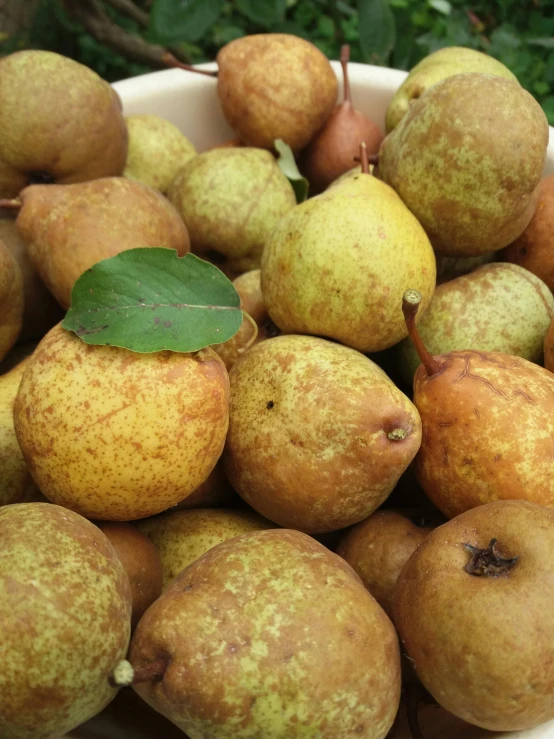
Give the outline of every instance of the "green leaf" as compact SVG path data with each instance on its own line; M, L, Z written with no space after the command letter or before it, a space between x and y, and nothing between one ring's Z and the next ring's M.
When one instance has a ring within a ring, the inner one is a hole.
M193 42L199 40L218 18L225 4L225 0L154 0L150 13L148 36L149 40L163 45L183 41Z
M281 139L274 140L274 145L279 155L277 162L281 170L291 184L296 194L297 203L303 202L307 199L309 187L309 183L307 179L300 174L291 148Z
M365 60L372 63L385 64L395 44L396 38L396 29L395 18L387 0L358 0L360 45Z
M450 15L452 11L452 7L451 3L447 0L428 0L429 6L436 10L444 15Z
M527 38L527 43L533 46L537 46L549 49L554 49L554 36L549 38Z
M155 247L128 250L99 262L80 276L73 288L71 307L62 323L63 328L74 332L88 344L118 346L142 353L170 350L178 352L193 352L210 345L222 343L232 337L239 329L242 321L239 296L233 284L217 267L191 254L179 258L175 250Z
M236 4L239 11L245 15L250 20L264 26L269 27L273 24L283 22L285 15L287 5L286 0L236 0Z

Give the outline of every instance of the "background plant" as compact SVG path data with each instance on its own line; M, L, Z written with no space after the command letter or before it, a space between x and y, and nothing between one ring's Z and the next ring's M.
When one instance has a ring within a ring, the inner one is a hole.
M464 45L486 52L506 64L542 105L550 121L554 125L554 0L340 0L24 0L5 0L0 9L0 53L5 54L19 48L31 47L55 50L87 64L110 81L142 73L162 66L163 47L168 48L183 61L199 62L213 59L219 48L230 40L250 33L276 31L292 33L310 40L331 58L337 58L341 43L351 43L353 60L408 69L426 54L447 45ZM21 14L24 5L25 22L14 23L14 15Z

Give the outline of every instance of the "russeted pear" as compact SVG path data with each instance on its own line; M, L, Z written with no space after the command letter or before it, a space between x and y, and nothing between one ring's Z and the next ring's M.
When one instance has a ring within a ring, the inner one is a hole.
M273 149L275 139L282 139L296 152L300 151L322 127L336 104L338 85L336 76L326 56L313 44L295 35L276 33L246 35L227 44L217 53L218 74L217 89L224 116L229 124L249 146Z
M120 101L112 87L89 68L59 54L40 50L24 50L9 55L0 60L0 128L2 132L0 143L0 197L9 198L17 196L22 189L35 182L75 183L103 177L120 175L123 171L127 154L127 131L121 109Z
M222 542L241 534L275 528L274 524L252 511L246 510L206 509L170 511L158 516L141 520L135 524L139 531L146 535L156 548L161 558L163 570L163 590L167 588L171 582L181 571L207 551Z
M434 355L458 349L469 349L495 351L522 357L532 362L541 363L543 355L543 342L554 312L554 298L550 290L541 280L529 271L515 265L503 263L492 263L479 268L467 275L456 278L437 287L430 306L418 325L419 332L428 350ZM411 384L420 359L411 339L407 336L395 349L399 369L405 380Z
M184 570L144 615L133 636L128 658L135 669L136 691L147 703L176 724L192 739L290 739L356 737L363 739L384 739L394 721L400 698L400 655L395 630L387 616L345 561L305 534L290 529L243 534L214 547Z
M58 324L45 337L34 351L18 391L14 409L14 424L19 443L32 475L43 494L50 500L94 519L127 521L156 514L178 503L204 481L220 456L228 427L229 381L223 362L210 348L185 355L168 351L142 355L118 347L88 345Z
M485 73L516 81L515 75L503 64L489 55L470 48L453 46L440 49L428 55L413 67L405 80L395 93L387 109L385 122L387 134L396 127L408 110L412 102L420 97L429 87L446 78L461 73Z
M16 260L4 243L0 239L0 362L16 342L20 334L23 323L24 300L22 272Z
M116 689L109 683L114 670L125 657L130 637L131 595L128 578L110 542L98 528L74 512L48 503L32 503L3 506L0 510L0 605L2 668L0 672L0 734L3 739L42 739L63 735L102 710L116 694Z
M280 220L267 242L262 259L261 276L262 291L268 312L273 322L284 332L316 335L335 339L362 352L377 352L395 344L408 334L400 307L403 292L416 280L418 290L424 295L424 310L430 302L435 288L436 264L432 247L422 227L391 188L368 173L346 179L318 196L296 206Z
M169 189L169 198L185 222L189 231L192 251L202 256L210 252L216 252L226 258L228 267L239 273L259 268L262 251L271 232L281 217L297 204L293 188L278 166L273 156L267 151L250 147L214 149L196 156L182 168Z
M420 442L420 420L415 407L374 362L351 348L310 336L286 335L266 340L250 349L235 365L231 373L231 400L229 429L223 459L229 481L240 496L262 515L280 525L313 533L333 531L356 523L370 514L383 503L418 450Z
M454 75L435 84L413 103L400 123L384 140L379 153L379 176L396 191L424 228L437 251L450 255L473 256L503 248L519 236L527 226L536 208L548 140L548 124L545 114L533 97L516 82L492 75L475 73Z
M414 291L407 291L403 303L411 335L418 350L422 363L416 372L414 380L414 402L421 416L422 442L414 463L418 480L427 495L438 509L450 519L469 509L497 500L521 499L554 508L554 456L552 452L552 439L554 435L554 375L547 370L522 358L496 352L462 349L434 357L426 350L413 321L420 296Z
M16 221L18 231L28 246L28 254L32 264L48 288L64 308L70 307L72 286L80 275L99 261L131 248L161 246L177 250L180 257L188 252L190 245L187 229L171 204L159 192L140 183L123 177L114 177L71 185L32 185L21 193L22 206Z
M144 114L131 116L125 119L129 136L128 154L124 171L124 176L134 179L163 193L167 192L171 183L184 164L197 154L194 146L177 127L167 120L155 115Z

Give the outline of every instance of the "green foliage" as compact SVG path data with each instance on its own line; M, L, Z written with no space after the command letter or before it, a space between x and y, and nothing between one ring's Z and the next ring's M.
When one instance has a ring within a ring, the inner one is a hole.
M150 11L150 29L141 29L136 22L116 12L105 2L105 7L111 18L129 33L165 44L179 43L192 62L212 60L222 45L245 34L271 31L292 33L313 41L328 57L337 59L341 43L351 44L351 60L408 69L427 54L444 46L463 45L489 53L511 68L520 81L541 103L550 121L554 125L554 0L383 0L152 0L135 0L136 4ZM0 46L0 53L8 53L23 44L57 50L87 64L111 81L144 72L148 68L133 63L97 42L66 14L60 0L42 0L33 31L28 39L5 39Z

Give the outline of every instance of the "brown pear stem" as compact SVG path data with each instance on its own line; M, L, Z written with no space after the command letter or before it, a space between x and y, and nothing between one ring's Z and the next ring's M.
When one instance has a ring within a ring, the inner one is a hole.
M22 206L22 200L18 197L11 199L0 199L0 208L10 209L15 210L19 210Z
M364 141L360 145L360 153L361 173L370 175L367 147Z
M467 573L474 576L497 577L503 575L507 575L517 562L519 558L518 556L506 558L501 555L498 551L496 538L493 538L490 542L488 547L483 549L466 543L462 546L471 554L471 559L464 568Z
M197 67L181 62L169 52L166 52L163 57L163 61L168 67L173 68L177 68L203 75L213 77L218 77L218 71L211 71L199 69Z
M402 309L409 335L415 347L417 353L428 375L434 375L442 369L443 364L428 351L418 331L415 320L422 299L422 295L417 290L409 289L403 294Z
M160 681L164 675L168 664L166 659L158 658L157 660L141 668L134 668L134 675L132 683L133 685L146 682L155 681Z
M345 44L341 47L340 54L340 61L343 73L344 87L344 102L352 105L351 91L348 73L348 65L350 58L350 44Z

